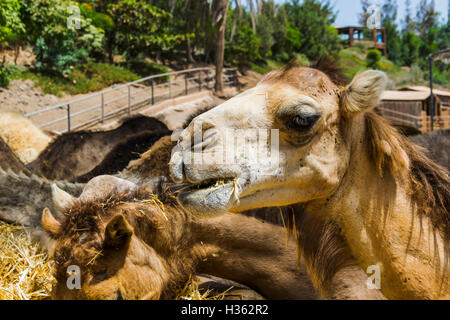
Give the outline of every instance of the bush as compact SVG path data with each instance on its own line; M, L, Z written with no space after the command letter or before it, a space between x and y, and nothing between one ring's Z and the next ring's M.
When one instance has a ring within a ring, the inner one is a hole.
M8 69L5 63L4 62L0 64L0 87L8 87L8 86L10 82L10 74Z
M161 74L170 72L168 68L162 65L158 64L154 62L141 61L135 60L134 60L120 64L124 67L130 70L138 75L142 77L148 77L146 76ZM169 77L160 77L162 78L157 78L163 81L167 81Z
M367 67L374 69L380 69L380 65L381 55L380 51L376 49L371 49L367 51L366 59L366 63Z
M67 77L71 72L73 68L76 64L86 62L90 53L101 49L104 31L92 25L91 19L87 19L80 15L77 20L72 20L78 25L74 28L68 28L68 20L74 18L69 8L77 8L76 3L69 0L36 0L29 3L27 10L32 23L28 26L31 39L36 41L35 46L36 61L35 66L38 70Z
M125 83L139 79L138 75L122 67L104 63L98 63L90 62L85 64L81 64L74 67L70 75L65 78L52 76L35 70L23 70L14 77L21 79L32 79L37 86L41 87L43 92L61 96L63 93L74 94L86 93L100 90L117 83Z
M243 66L248 66L251 61L257 60L260 58L259 51L260 40L253 32L252 28L248 24L244 24L237 32L233 41L231 44L227 42L225 46L225 61L230 64L234 65Z

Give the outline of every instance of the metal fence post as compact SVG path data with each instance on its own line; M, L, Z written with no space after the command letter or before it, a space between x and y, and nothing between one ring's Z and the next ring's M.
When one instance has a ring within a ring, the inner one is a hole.
M154 105L154 81L155 80L151 79L152 96L152 105Z
M131 96L130 91L131 89L129 85L128 88L128 114L131 115Z
M201 70L200 72L199 70L198 82L199 80L199 91L201 91L202 87Z
M103 124L104 120L104 95L102 92L101 97L101 121Z
M71 128L70 110L70 104L67 104L67 131L70 132Z

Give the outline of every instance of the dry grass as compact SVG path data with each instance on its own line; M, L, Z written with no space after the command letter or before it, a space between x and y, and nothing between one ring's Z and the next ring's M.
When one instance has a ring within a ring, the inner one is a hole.
M21 227L5 223L0 221L0 300L37 300L49 298L52 287L55 282L53 275L53 262L48 256L46 252L40 249L38 244L32 241L29 234ZM191 276L186 284L177 294L177 300L222 300L228 295L233 294L227 291L213 296L210 290L200 292L196 278Z
M199 290L198 283L194 277L190 276L189 279L185 285L177 294L177 300L223 300L226 296L234 294L229 292L231 288L228 289L220 294L212 295L212 291L208 289L202 292Z
M53 275L53 263L49 258L47 254L39 248L38 244L31 241L30 236L23 228L0 222L0 300L32 300L48 298L54 281Z

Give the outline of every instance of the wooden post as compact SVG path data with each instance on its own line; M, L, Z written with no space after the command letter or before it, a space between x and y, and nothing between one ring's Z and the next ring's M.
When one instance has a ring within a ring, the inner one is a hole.
M426 111L422 110L421 112L422 124L421 128L421 132L424 133L428 132L428 122L427 115Z

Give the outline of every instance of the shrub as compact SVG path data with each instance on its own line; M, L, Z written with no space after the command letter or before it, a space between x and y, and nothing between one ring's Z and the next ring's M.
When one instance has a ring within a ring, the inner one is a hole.
M0 64L0 87L5 87L5 88L9 85L10 81L10 76L8 68L7 68L5 63L4 62Z
M148 77L146 76L161 74L170 72L168 68L162 65L158 64L154 62L141 61L137 60L131 60L133 61L126 62L121 65L125 67L135 73L142 77ZM164 80L168 80L168 77L164 77L160 78Z
M366 59L366 63L367 67L374 69L380 69L380 65L381 55L380 51L376 49L371 49L367 51Z
M31 38L36 40L35 47L36 61L35 66L38 70L68 77L74 66L79 63L85 62L90 53L101 49L104 31L92 25L91 19L87 19L80 14L76 19L76 28L67 27L69 19L74 19L71 8L77 8L76 3L69 0L37 0L30 2L27 10L33 23L29 25Z

